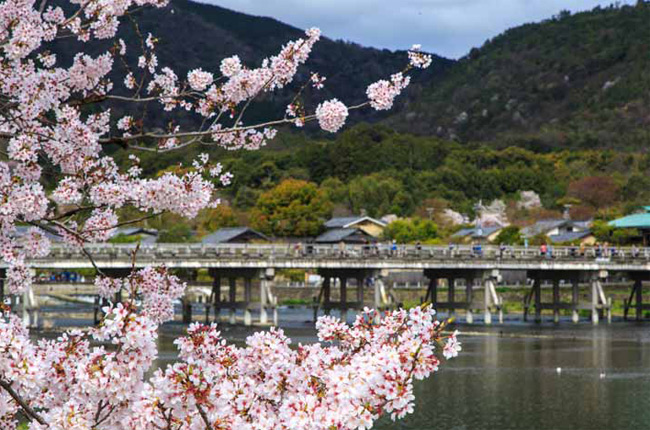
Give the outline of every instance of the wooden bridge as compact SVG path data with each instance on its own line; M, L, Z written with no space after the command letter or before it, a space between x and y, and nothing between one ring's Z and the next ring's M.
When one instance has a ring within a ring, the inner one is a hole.
M525 272L525 278L532 280L529 293L524 297L524 319L533 308L535 320L540 321L543 310L551 310L557 322L561 310L570 310L574 321L578 321L579 311L584 309L590 312L594 324L604 317L611 318L611 301L606 295L603 280L616 276L632 281L630 298L625 301L625 315L632 309L639 320L644 310L650 309L650 304L643 304L643 281L650 281L650 249L587 250L583 255L576 247L554 247L551 252L542 255L537 248L482 246L418 246L354 245L290 244L162 244L142 245L138 248L133 244L98 244L86 246L85 251L65 245L55 244L47 257L32 260L27 263L32 269L69 270L98 267L108 276L125 276L133 266L163 265L173 269L207 269L213 280L209 305L217 316L222 310L229 310L233 323L236 309L243 309L245 323L251 324L253 282L259 285L259 306L261 323L267 323L272 312L277 323L276 303L273 294L275 271L279 269L302 269L317 271L322 278L318 307L326 312L336 308L345 316L348 310L362 308L366 302L379 309L394 306L384 280L391 271L420 271L428 281L427 293L421 300L432 302L435 308L451 311L465 310L468 323L473 321L475 312L483 312L485 323L490 324L495 313L502 319L502 302L496 287L505 272ZM552 283L553 294L550 302L542 302L542 285L545 281ZM560 286L567 283L572 287L571 301L561 303ZM590 285L590 301L580 302L579 284ZM456 289L461 287L459 280L464 280L465 300L458 300ZM356 297L350 301L347 294L350 285L356 288ZM370 289L374 291L373 300L365 300L364 293ZM243 294L238 294L238 279L243 279ZM448 290L445 302L439 296L440 289ZM483 289L483 299L477 301L475 291ZM338 301L332 301L334 288L338 290ZM223 295L224 281L227 281L228 293ZM22 299L27 305L29 296Z

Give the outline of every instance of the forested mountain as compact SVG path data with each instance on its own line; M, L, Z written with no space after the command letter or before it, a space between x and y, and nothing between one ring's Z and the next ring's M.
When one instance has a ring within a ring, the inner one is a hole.
M270 18L258 17L232 11L221 7L184 0L171 0L168 6L161 9L147 8L136 13L139 30L145 36L151 32L158 40L156 49L160 67L169 66L182 78L188 71L199 67L219 74L219 66L222 59L234 55L239 55L243 62L250 67L257 67L266 56L277 54L285 43L304 36L304 29L299 29ZM326 34L316 45L309 60L300 70L295 83L300 87L309 77L311 71L316 71L327 78L324 89L315 94L307 92L305 97L308 108L313 111L316 102L335 97L350 105L366 100L365 90L369 84L403 69L408 62L406 51L396 52L364 47L354 43L328 39ZM263 96L247 114L248 121L258 118L267 119L282 116L295 91L295 86L287 91ZM420 92L421 84L440 78L453 61L435 56L435 66L425 71L414 74L414 85L408 90L407 99ZM129 19L123 19L119 34L127 43L127 60L132 65L137 64L140 42ZM70 38L59 43L56 52L64 64L72 61L77 42ZM378 116L369 109L362 112L356 111L351 118L352 122L360 120L376 120ZM117 64L113 76L117 91L123 89L122 80L125 73L121 65ZM100 43L90 47L90 52L94 54L105 52L109 47ZM175 112L175 120L182 116L183 112Z
M536 149L610 147L636 149L645 147L650 141L650 4L641 1L635 6L611 6L573 15L562 12L548 20L511 29L472 50L458 62L435 56L432 68L414 73L414 82L393 111L379 115L369 110L354 113L349 122L384 120L396 130L467 142L476 141L489 142L501 146L517 145ZM141 32L155 34L159 40L157 47L160 64L170 66L181 75L194 68L217 71L222 58L238 53L249 66L256 66L266 56L276 53L285 42L303 36L303 31L273 19L248 15L216 6L184 0L172 0L166 8L138 11ZM349 105L365 100L366 85L403 68L407 53L363 47L350 42L334 41L325 37L316 47L306 67L302 68L296 82L300 86L308 77L310 71L318 71L327 77L325 89L314 97L308 93L305 101L312 109L318 100L338 97ZM248 114L248 121L281 115L293 92L266 95ZM128 58L134 64L139 56L138 41L127 19L120 30L123 38L129 42ZM75 41L65 40L57 51L64 61L71 61ZM98 45L95 53L103 52L107 47ZM124 71L116 67L116 78ZM175 119L182 119L183 113L178 112Z
M601 147L642 148L650 144L650 4L640 1L636 6L608 7L573 15L566 11L544 22L524 25L507 31L473 50L452 67L445 79L432 81L417 100L395 116L389 123L402 130L466 141L491 141L504 145L523 145L533 148Z
M179 240L188 240L193 229L204 233L225 225L248 224L255 219L261 201L272 200L276 191L311 189L324 210L332 209L334 214L367 212L372 215L427 216L431 207L439 214L446 207L472 216L476 201L505 200L510 220L521 225L542 217L557 217L564 202L572 202L575 219L599 218L608 219L650 203L650 156L646 148L650 142L650 5L642 3L635 7L608 7L574 15L563 13L542 23L520 26L492 39L457 62L435 57L433 69L416 74L415 83L388 118L364 115L351 118L342 134L322 136L308 130L284 129L270 146L260 151L227 151L213 147L187 147L182 153L140 154L148 176L181 162L186 165L201 152L207 152L234 174L234 183L221 193L230 206L204 213L191 224L176 218L162 218L156 228L175 230ZM142 12L141 29L159 36L158 51L161 65L170 65L181 73L197 67L217 71L221 58L237 53L251 66L303 32L272 19L255 17L217 7L180 0L173 0L167 9ZM310 70L317 70L328 77L322 98L339 97L349 104L364 99L367 84L402 68L407 54L367 48L350 43L325 39L316 46L314 54L298 80L304 82ZM253 115L272 116L283 113L289 93L267 96ZM518 207L521 190L539 193L544 207L532 212ZM133 42L135 35L126 23L123 37ZM125 162L127 154L117 149L117 162ZM132 49L129 54L134 62L139 52ZM61 45L62 55L72 50ZM374 124L353 124L366 121Z

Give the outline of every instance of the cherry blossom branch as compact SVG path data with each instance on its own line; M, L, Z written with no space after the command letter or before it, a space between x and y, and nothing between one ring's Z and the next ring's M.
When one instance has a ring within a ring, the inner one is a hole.
M14 400L17 404L21 407L29 421L35 420L43 426L47 426L46 421L37 413L34 410L17 392L13 389L12 384L6 381L2 378L0 378L0 387L4 389Z
M170 133L161 134L159 133L143 133L125 136L98 139L103 144L118 144L127 143L130 141L149 138L154 139L162 139L192 137L201 137L248 131L267 127L284 125L294 123L293 119L280 119L252 125L246 126L237 126L230 128L218 130L212 130L188 132ZM128 145L129 148L146 151L161 153L173 151L190 145L189 144L180 144L171 148L153 148L136 145ZM356 110L368 106L370 102L366 102L349 107L348 110ZM306 123L317 119L317 114L312 114L303 118Z
M206 413L202 407L199 403L196 404L197 408L202 419L206 427L206 430L213 430L212 426L209 421L209 419Z
M44 218L45 221L56 221L79 213L88 211L93 210L99 208L98 206L83 206L85 207L80 207L73 209L51 218Z

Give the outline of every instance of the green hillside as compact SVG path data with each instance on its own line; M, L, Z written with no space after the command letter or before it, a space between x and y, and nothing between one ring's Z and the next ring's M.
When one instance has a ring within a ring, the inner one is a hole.
M513 144L536 148L585 148L598 147L641 148L650 143L650 4L640 2L637 6L597 8L592 11L572 15L566 11L541 23L524 25L507 31L473 50L450 70L445 79L431 82L416 101L388 122L401 130L465 141L491 141L501 144Z

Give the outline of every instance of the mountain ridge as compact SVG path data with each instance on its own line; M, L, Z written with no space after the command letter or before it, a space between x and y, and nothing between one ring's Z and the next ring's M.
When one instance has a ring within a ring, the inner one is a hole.
M487 41L482 47L473 49L448 70L443 79L429 83L418 97L403 110L388 119L387 123L398 130L442 137L465 142L473 141L551 149L559 147L610 147L638 149L650 142L650 4L640 1L636 6L602 7L572 15L565 12L545 21L515 27Z
M214 5L184 0L173 0L161 9L147 8L134 13L141 35L153 34L158 40L156 51L160 67L168 66L182 78L192 69L198 68L218 74L221 59L237 54L248 67L257 67L265 57L278 53L283 45L304 35L304 31L272 18L249 15ZM368 85L403 69L408 63L407 51L395 51L365 47L357 44L329 39L324 35L314 48L306 64L299 69L295 82L285 90L262 95L246 114L244 121L250 123L284 116L286 105L293 99L296 89L309 80L311 70L327 78L324 89L319 91L306 91L303 98L308 111L313 111L320 101L337 97L350 106L367 100L365 92ZM83 45L71 38L58 42L54 50L61 64L70 64L75 53L81 50L93 56L99 55L110 48L108 42L100 42ZM424 83L440 78L454 61L435 56L436 66L413 74L413 84L406 94L406 99L413 98ZM137 64L140 41L131 23L125 18L119 30L118 37L123 38L127 44L126 61L132 65ZM373 122L386 117L391 113L381 113L367 110L351 112L350 122L368 121ZM126 72L118 63L110 76L119 91L125 91L121 81ZM173 118L191 125L198 125L200 118L194 118L181 111L176 111ZM121 106L112 106L116 114L121 114ZM167 124L160 120L158 126ZM313 132L317 127L307 128Z

